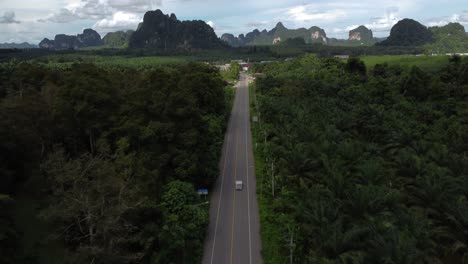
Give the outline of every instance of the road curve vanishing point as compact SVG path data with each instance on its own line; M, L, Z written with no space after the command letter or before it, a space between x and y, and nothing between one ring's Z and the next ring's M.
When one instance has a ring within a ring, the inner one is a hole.
M220 166L220 174L214 187L211 198L210 215L210 220L204 247L203 264L261 264L261 243L259 229L259 217L256 190L256 183L252 145L252 140L250 127L248 75L241 73L232 111L225 138ZM235 180L243 181L245 187L240 191L235 190Z

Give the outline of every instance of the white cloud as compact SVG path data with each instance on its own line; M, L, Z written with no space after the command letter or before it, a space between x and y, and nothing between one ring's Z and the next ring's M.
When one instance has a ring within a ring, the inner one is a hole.
M431 26L442 26L446 25L450 23L459 23L463 25L468 25L468 11L462 11L462 12L458 14L454 14L450 16L439 18L434 18L429 20L428 25Z
M1 17L0 15L0 24L16 24L21 23L15 19L15 12L10 11L6 11Z
M318 10L317 6L311 4L309 5L302 5L293 7L288 10L287 13L290 19L296 22L303 22L324 21L332 21L347 15L347 11L340 9L334 9L322 11L316 11Z
M214 29L216 29L216 26L214 22L213 21L210 21L206 22L208 25Z
M11 42L20 43L24 42L37 43L40 39L44 38L44 29L40 28L41 24L29 21L22 21L22 23L7 24L3 24L0 28L0 34L1 38L0 42Z
M51 14L45 18L39 19L38 18L38 22L43 22L43 23L47 22L60 23L68 23L79 19L79 17L68 9L64 8L63 8L56 12Z
M463 11L459 18L460 20L461 21L465 23L468 23L468 11Z
M367 23L363 25L375 32L388 32L397 22L401 20L398 14L399 12L399 8L395 7L390 7L386 9L385 16L372 18L370 23ZM361 25L359 25L356 24L346 27L346 31L349 31L356 28Z
M142 18L138 15L131 13L121 11L117 11L119 12L114 13L111 18L105 18L95 23L93 27L94 28L100 31L105 31L109 29L119 29L136 28L138 24L142 21Z
M269 22L266 21L262 21L264 22L250 22L246 23L247 28L248 27L251 27L256 28L264 26Z
M76 20L99 20L96 24L102 27L109 27L112 25L119 27L123 25L133 25L138 24L134 21L138 15L139 17L148 10L152 10L162 5L162 0L67 0L64 8L52 13L44 19L37 20L41 22L66 23Z
M399 12L399 8L397 7L389 7L391 8L387 8L385 15L381 17L376 18L372 19L374 20L370 23L364 25L374 31L378 32L381 31L386 32L388 31L401 19L398 14Z

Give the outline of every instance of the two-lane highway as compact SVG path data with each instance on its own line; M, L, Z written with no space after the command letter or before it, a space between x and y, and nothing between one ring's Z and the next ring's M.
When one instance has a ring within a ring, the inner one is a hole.
M260 251L261 247L259 229L259 217L256 190L256 185L250 125L248 79L247 74L241 74L228 127L226 133L220 167L220 173L212 194L210 212L210 221L204 248L203 264L258 264L262 263ZM235 180L243 181L243 190L235 190Z

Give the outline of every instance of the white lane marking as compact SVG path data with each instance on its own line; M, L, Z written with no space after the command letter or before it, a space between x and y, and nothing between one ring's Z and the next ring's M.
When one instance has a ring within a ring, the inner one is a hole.
M231 109L231 114L228 126L227 131L228 136L226 140L226 146L224 159L223 166L223 170L220 188L221 189L219 198L218 203L217 214L216 218L215 231L213 244L210 263L213 264L214 252L216 241L217 233L219 218L221 204L221 200L223 196L223 188L226 169L227 155L228 155L230 138L231 135L230 130L232 126L232 124L231 119L233 115L233 111L235 104L233 104L233 109Z
M246 122L245 131L245 145L246 169L247 185L248 205L248 220L249 240L249 263L251 264L252 262L252 256L251 237L251 228L250 207L250 198L249 177L249 173L248 146L248 139L247 134L249 118L249 111L250 103L248 99L249 99L249 88L247 83L247 102L248 104L246 110L245 118Z

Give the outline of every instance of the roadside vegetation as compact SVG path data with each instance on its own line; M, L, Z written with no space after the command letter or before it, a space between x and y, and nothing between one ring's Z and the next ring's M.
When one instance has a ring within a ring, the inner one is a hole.
M424 70L416 66L408 67L386 64L377 64L368 70L365 63L355 58L344 61L307 55L290 62L259 64L252 70L265 76L257 78L252 95L256 98L252 115L258 116L260 121L253 126L261 220L261 229L264 263L468 263L468 161L467 157L468 145L468 61L453 56L446 65L435 71Z
M221 75L222 75L224 80L232 82L236 82L238 80L241 69L241 66L236 62L231 62L229 68L226 69L221 71Z
M154 66L145 70L137 70L117 64L110 68L84 63L71 65L65 69L48 67L37 64L11 62L0 66L0 263L195 263L201 261L204 235L208 222L208 207L196 192L196 188L207 188L213 184L218 174L218 166L226 123L233 95L232 89L226 89L221 76L217 70L207 65L190 63L178 65Z

